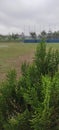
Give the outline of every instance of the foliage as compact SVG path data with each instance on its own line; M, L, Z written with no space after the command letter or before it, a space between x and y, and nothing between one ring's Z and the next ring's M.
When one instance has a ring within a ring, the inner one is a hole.
M26 129L30 130L30 125L29 121L30 115L28 111L27 110L21 114L19 114L15 117L13 117L4 125L4 129L7 130L20 130L18 129L24 130L28 130Z
M36 32L30 32L30 34L31 38L36 39L37 37Z
M8 72L6 81L3 82L0 87L0 130L40 130L59 130L59 74L58 70L59 60L59 53L58 51L54 51L50 48L47 52L46 47L46 43L42 41L41 44L39 44L36 51L34 60L32 64L30 65L25 62L26 63L22 64L22 75L19 80L17 80L17 76L15 70Z
M37 46L37 50L35 56L35 63L38 70L39 75L44 74L42 75L49 74L50 76L54 76L52 75L56 74L54 73L58 71L59 59L59 54L58 50L54 50L51 48L49 48L48 52L46 48L46 43L44 42L44 38L41 43L42 44L40 44Z

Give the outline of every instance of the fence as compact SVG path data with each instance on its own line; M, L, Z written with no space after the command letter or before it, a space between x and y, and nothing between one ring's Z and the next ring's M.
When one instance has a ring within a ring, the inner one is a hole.
M24 43L40 43L41 40L39 39L24 39ZM59 39L46 39L46 42L49 43L59 43Z

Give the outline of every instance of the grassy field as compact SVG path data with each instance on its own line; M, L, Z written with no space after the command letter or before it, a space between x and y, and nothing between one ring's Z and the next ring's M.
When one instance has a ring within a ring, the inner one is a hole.
M32 62L34 55L37 45L38 44L29 44L25 43L27 44L23 43L0 43L0 80L2 80L7 76L5 76L8 70L15 68L17 72L18 76L19 75L21 74L21 70L20 67L21 69L21 65L24 61L31 62ZM59 49L59 44L53 44L49 43L51 44L47 44L47 48L51 47L55 49Z

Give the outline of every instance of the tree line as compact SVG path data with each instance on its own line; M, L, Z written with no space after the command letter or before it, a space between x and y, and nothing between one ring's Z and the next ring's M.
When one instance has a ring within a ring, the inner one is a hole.
M53 31L55 32L49 31L47 32L44 30L39 34L37 36L36 32L30 32L31 37L34 38L40 38L41 39L43 37L47 39L59 39L59 31Z
M59 39L59 31L53 31L55 32L50 31L46 32L44 29L42 32L38 34L35 32L30 32L29 35L26 35L23 31L21 34L15 33L10 34L6 35L1 35L0 33L0 41L20 41L21 42L22 41L23 43L24 39L40 39L44 37L46 39Z

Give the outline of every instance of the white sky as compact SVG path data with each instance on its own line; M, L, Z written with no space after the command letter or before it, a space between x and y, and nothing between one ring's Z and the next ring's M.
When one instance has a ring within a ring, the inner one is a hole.
M33 31L40 32L43 30L49 31L47 30L51 29L52 31L55 30L59 30L59 0L0 0L0 34L5 34L14 32L15 33L19 33L23 32L28 33L29 31Z

